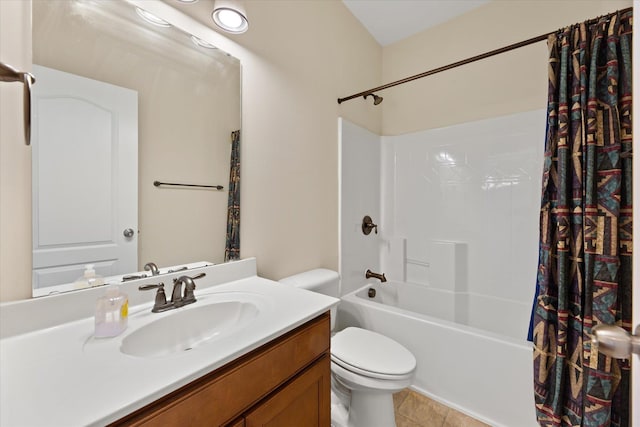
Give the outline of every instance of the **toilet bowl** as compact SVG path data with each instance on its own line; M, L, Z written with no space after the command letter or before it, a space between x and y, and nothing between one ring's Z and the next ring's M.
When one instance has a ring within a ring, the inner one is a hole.
M331 346L332 399L332 426L337 427L396 427L392 394L411 385L416 367L416 360L412 353L396 341L375 332L355 327L349 327L332 335ZM339 276L337 272L324 269L316 269L283 279L279 282L336 297L339 293ZM336 310L331 311L332 332L335 325Z

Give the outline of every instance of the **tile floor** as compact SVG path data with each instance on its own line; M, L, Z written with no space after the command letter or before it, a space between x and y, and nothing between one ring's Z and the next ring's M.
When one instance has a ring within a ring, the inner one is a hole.
M409 389L406 389L393 395L394 401L396 421L397 427L489 427L488 425L437 402Z

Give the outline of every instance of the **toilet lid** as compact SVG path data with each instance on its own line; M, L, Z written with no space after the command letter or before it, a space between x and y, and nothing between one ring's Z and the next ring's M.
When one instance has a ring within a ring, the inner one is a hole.
M359 328L349 327L334 335L331 341L331 356L337 362L343 362L356 368L360 370L379 374L403 376L413 372L416 366L416 360L412 353L396 341L375 332Z

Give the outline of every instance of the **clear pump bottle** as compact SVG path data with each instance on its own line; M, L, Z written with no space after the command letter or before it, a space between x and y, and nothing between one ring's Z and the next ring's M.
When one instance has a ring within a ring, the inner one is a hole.
M104 284L104 280L102 276L97 275L94 268L94 264L85 264L85 270L82 277L78 278L74 283L75 288L79 289L89 287L100 286Z
M113 337L122 333L127 328L128 318L128 298L126 294L121 292L118 285L110 285L107 289L104 295L99 298L96 303L95 320L95 330L94 337L99 338Z

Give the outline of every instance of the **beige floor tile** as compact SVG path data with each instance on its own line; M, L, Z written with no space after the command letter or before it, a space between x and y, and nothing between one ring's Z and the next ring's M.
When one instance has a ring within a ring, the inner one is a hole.
M443 427L491 427L486 424L473 418L461 413L451 409L444 421Z
M423 427L422 425L417 423L410 419L401 415L396 415L395 419L396 421L396 427Z
M393 394L393 397L394 407L396 411L397 412L400 405L408 395L410 393L410 389L405 389Z
M398 408L397 413L417 423L423 427L441 427L450 409L447 407L415 392L410 391Z

